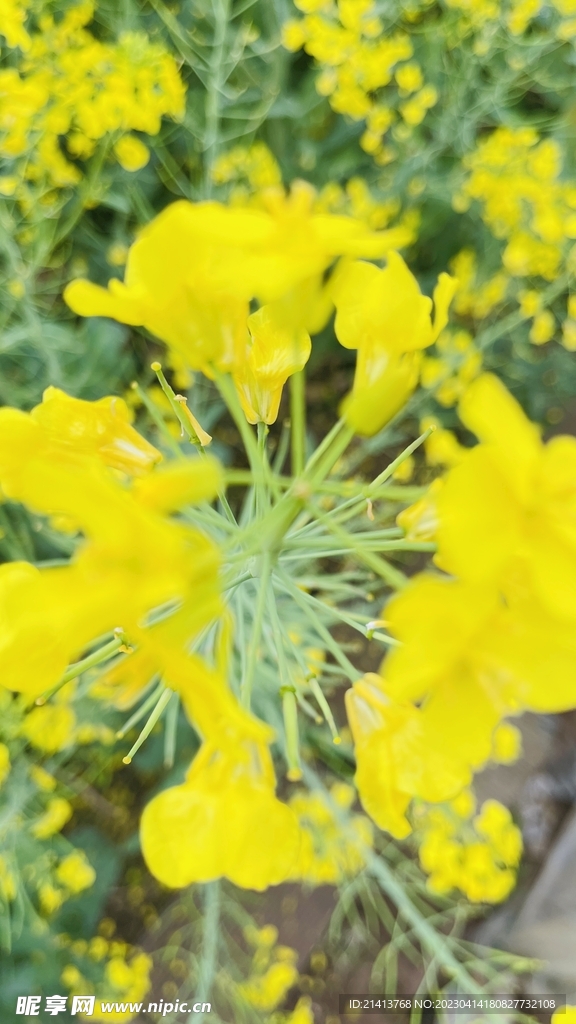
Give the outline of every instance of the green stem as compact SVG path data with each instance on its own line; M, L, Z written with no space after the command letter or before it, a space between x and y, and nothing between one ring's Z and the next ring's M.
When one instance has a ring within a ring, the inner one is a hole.
M219 391L240 433L254 478L255 483L262 482L263 470L259 448L253 431L246 419L240 403L232 377L228 374L217 374L215 379Z
M462 991L481 994L482 990L465 968L455 957L445 939L426 919L417 909L401 884L383 860L371 851L366 851L369 868L382 887L387 896L393 901L401 915L412 927L422 945L427 951L460 986Z
M281 570L277 569L277 578L282 583L284 590L289 591L293 599L303 610L307 618L345 674L353 684L360 678L361 674L349 660L331 635L329 631L319 619L310 606L309 595L299 589L292 581L288 575Z
M397 456L371 483L368 489L368 497L377 490L385 481L391 477L399 466L419 447L424 443L434 430L434 427L429 427Z
M265 611L269 597L268 590L271 568L271 561L269 553L264 553L261 557L261 564L260 583L247 656L246 670L241 685L241 701L244 707L249 709L251 704L251 696L255 673Z
M322 711L331 732L334 744L340 744L341 740L338 731L331 709L322 691L317 679L313 677L308 680L308 684L314 696Z
M175 760L178 721L180 704L179 695L174 692L168 704L166 718L164 744L164 768L168 770L173 767Z
M204 186L206 197L210 197L212 189L212 178L213 168L218 155L221 114L221 101L226 78L226 40L230 14L231 0L212 0L214 19L214 32L211 55L208 66L208 77L206 91L204 144L205 162L205 171Z
M256 513L257 519L262 518L269 503L269 496L264 477L269 475L269 468L267 459L266 442L268 431L267 425L261 421L257 422L257 441L260 461L262 465L264 473L262 481L256 485Z
M326 529L340 540L345 548L350 548L357 557L361 561L374 571L392 587L399 590L404 587L408 581L407 577L374 552L365 549L362 545L355 542L353 535L342 529L337 522L329 519L325 513L311 505L312 511L319 521L324 523ZM404 543L391 541L387 543L382 541L382 547Z
M130 386L145 407L173 456L178 459L182 459L183 455L179 445L175 439L170 433L162 416L142 387L135 380Z
M290 379L291 440L291 461L292 475L296 477L300 476L304 470L306 429L305 414L305 371L301 370L293 374Z
M174 691L166 687L158 700L154 709L139 736L127 755L123 759L123 764L130 764L135 754L143 744L149 735L173 696Z
M58 690L68 682L82 674L89 669L113 657L124 643L123 637L116 637L106 645L84 659L70 666L56 685L36 699L36 705L44 705Z
M346 421L341 417L331 429L314 451L308 460L305 466L307 477L322 458L327 450L346 426Z
M287 778L291 781L299 781L302 777L302 771L300 757L299 737L296 694L294 688L284 687L282 693L282 703L286 748L286 757L288 765Z
M197 434L182 407L181 402L178 401L174 392L168 383L165 377L160 363L156 361L151 364L151 368L156 374L159 382L181 427L183 435L192 443L200 454L204 455L204 449Z
M213 881L205 884L203 892L204 906L202 950L198 974L198 986L196 996L197 1001L203 1003L208 1000L216 972L217 964L219 924L220 918L220 890L218 881ZM204 1016L203 1011L194 1015L195 1021L201 1021Z
M143 703L130 717L116 734L116 739L122 739L147 713L157 702L164 689L164 684L160 683Z
M349 445L354 435L354 430L344 422L341 428L330 445L325 451L322 457L313 467L313 472L307 465L304 475L306 479L310 480L313 486L324 481Z

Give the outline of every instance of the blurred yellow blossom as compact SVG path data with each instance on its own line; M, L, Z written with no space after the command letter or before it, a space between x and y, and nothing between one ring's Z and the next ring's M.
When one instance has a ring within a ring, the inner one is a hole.
M147 164L150 158L150 152L147 146L138 137L131 135L125 135L114 145L114 152L121 166L126 170L130 172L134 172L139 170Z
M76 719L75 713L70 706L60 703L49 703L39 707L36 707L27 714L23 722L22 733L31 743L36 748L46 753L53 753L66 747L72 741Z
M268 727L254 721L255 738L229 733L224 747L206 740L191 765L185 783L168 789L156 796L145 808L141 824L141 840L144 857L150 869L166 886L180 887L225 876L241 887L262 890L289 877L298 853L300 838L298 822L294 811L276 798L274 769L266 742L260 737L268 736Z
M96 874L83 851L75 850L62 860L58 866L55 873L58 882L66 888L71 894L76 894L93 885Z
M411 62L413 47L409 36L403 32L386 29L373 0L342 0L336 5L317 3L296 3L305 16L299 20L288 20L283 27L283 43L288 50L296 51L302 48L316 60L320 72L316 79L316 88L320 95L327 97L333 110L356 120L365 120L366 128L360 143L363 149L374 157L377 163L387 163L387 148L384 144L384 136L396 119L395 108L399 109L405 122L412 126L419 124L438 98L436 88L424 84L422 72L418 64ZM417 93L402 104L398 100L412 93Z
M112 278L107 290L79 278L69 283L64 297L74 311L84 316L105 315L133 325L143 325L167 343L181 364L213 376L220 372L233 372L249 419L274 422L285 377L302 366L308 357L309 341L304 332L321 330L330 315L331 303L322 279L323 272L340 256L377 256L387 251L391 245L390 232L374 232L359 218L315 210L316 192L304 182L295 182L287 195L281 187L264 189L259 206L224 206L215 202L195 203L177 202L168 207L141 232L128 254L124 283ZM282 338L282 358L269 359L273 351L272 325L277 323L276 340ZM250 304L255 298L265 305L249 317Z
M19 47L24 51L29 48L31 40L25 26L30 0L4 0L3 7L0 13L0 35L5 37L8 47L12 48Z
M350 815L342 825L329 803L321 793L309 793L302 791L291 797L290 806L295 812L302 828L302 835L298 865L293 877L314 885L330 884L336 885L359 873L365 865L364 851L373 845L373 831L371 822L363 815ZM354 789L343 783L336 783L331 787L330 797L343 812L348 811L355 799Z
M468 808L443 805L432 807L417 806L414 815L420 862L424 870L429 874L428 887L433 893L445 894L458 887L473 902L499 903L508 896L515 883L515 873L522 849L521 831L513 824L509 810L496 800L486 800L479 814L471 821L474 805L469 803Z
M38 896L41 909L48 916L57 911L66 899L66 894L49 882L42 882L38 889Z
M159 132L162 116L182 117L184 109L184 88L174 59L161 45L151 42L144 33L126 32L114 43L101 42L86 29L95 9L89 0L67 10L58 23L47 12L40 21L40 29L28 37L20 23L24 4L13 3L12 21L4 14L4 29L12 45L22 45L25 51L16 65L0 71L0 153L13 163L15 176L26 182L45 182L56 189L76 185L82 176L77 162L89 159L100 139L111 133L125 133L116 143L115 151L119 160L127 169L134 170L147 162L148 150L140 139L126 134L132 130L154 135ZM59 142L65 138L67 154Z
M49 800L45 812L32 823L31 830L35 838L45 839L59 832L72 816L72 808L69 802L65 798L59 797L54 797Z
M303 368L311 353L311 339L305 330L291 330L275 317L273 307L264 306L247 320L249 333L245 357L237 361L233 375L245 415L249 423L262 422L269 424L276 422L283 387L288 377Z
M502 257L505 269L513 276L539 276L551 281L559 273L566 240L576 237L576 193L573 182L561 180L562 154L558 143L551 139L541 140L534 129L525 127L515 129L500 127L479 142L475 150L464 161L469 173L463 192L465 196L479 201L486 224L496 237L507 242Z

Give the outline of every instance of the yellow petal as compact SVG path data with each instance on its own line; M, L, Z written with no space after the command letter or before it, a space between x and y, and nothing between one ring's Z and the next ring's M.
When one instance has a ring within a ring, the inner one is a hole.
M81 316L102 316L112 318L124 323L136 326L143 325L145 318L144 306L138 299L132 297L127 290L115 293L82 279L77 279L68 284L63 295L65 301L72 311Z
M206 457L179 461L160 469L136 482L133 491L138 501L147 507L163 513L175 511L190 505L197 504L214 498L223 485L222 467L215 458Z

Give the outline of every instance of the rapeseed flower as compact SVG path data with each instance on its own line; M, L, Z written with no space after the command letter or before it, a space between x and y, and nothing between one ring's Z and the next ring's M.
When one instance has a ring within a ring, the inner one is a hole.
M31 824L31 831L35 838L40 839L47 839L61 831L65 824L69 821L72 816L72 808L69 802L63 797L53 797L49 800L44 812Z
M24 27L27 4L10 0L8 9L0 17L0 28L11 46L18 46L24 51L16 65L0 71L0 153L13 163L14 176L22 183L15 191L25 210L31 204L26 184L36 182L57 189L76 185L82 177L78 162L90 158L100 140L111 133L118 133L114 151L120 163L131 171L143 166L148 160L148 148L131 131L157 135L163 116L183 117L185 91L174 59L160 44L152 43L144 33L124 32L116 42L104 43L95 38L86 27L93 17L94 5L88 0L68 10L57 24L49 13L42 16L38 30L29 34ZM60 144L64 138L67 153Z
M288 377L303 368L311 353L311 339L305 330L291 330L278 320L270 306L265 306L248 318L249 338L244 359L239 359L234 370L233 377L248 422L255 423L259 421L269 424L274 423L277 417L283 387Z
M58 866L55 873L58 882L74 895L92 886L96 878L96 874L83 851L77 849L65 857Z
M6 0L0 15L0 35L4 36L8 47L13 48L19 47L23 50L29 49L30 43L30 37L25 28L25 24L30 0Z
M414 54L410 37L403 32L387 31L372 0L342 0L336 5L300 1L295 4L305 15L299 20L288 20L283 27L283 43L288 50L296 51L302 48L316 59L320 72L316 79L316 89L322 96L326 96L333 110L356 121L366 120L366 129L359 144L381 164L388 162L387 148L384 144L384 136L396 119L397 108L407 125L414 126L422 121L426 113L437 101L437 92L433 86L425 85L420 67L410 60ZM412 93L416 94L402 104L398 100Z
M373 846L373 831L371 823L364 815L353 815L348 818L344 828L339 822L337 816L327 800L319 793L300 791L290 799L290 806L297 815L302 831L300 854L294 878L312 885L332 884L337 885L358 874L366 864L365 851ZM336 783L331 787L330 797L342 812L348 811L353 803L356 795L353 788L343 783Z
M494 375L484 374L471 384L459 406L459 414L464 423L481 441L447 476L437 500L439 514L437 562L447 571L472 582L498 584L508 595L515 574L521 573L534 596L552 616L573 620L576 613L576 593L573 583L576 571L576 539L574 534L576 481L576 440L561 435L543 445L537 427L528 421L518 404Z
M147 805L142 816L141 835L143 855L152 873L168 887L181 887L196 882L205 882L224 876L241 887L262 890L289 877L298 855L300 837L297 817L291 809L276 798L273 766L266 742L230 733L224 746L206 740L191 765L185 783L162 792ZM261 731L267 737L268 732L263 725Z
M45 403L28 414L6 408L0 411L1 454L0 481L4 493L41 513L67 517L85 536L68 566L40 570L27 563L12 562L0 567L0 606L5 625L0 652L5 687L37 694L58 682L70 661L93 639L121 625L128 631L141 632L142 620L155 607L167 601L182 600L178 615L182 646L219 612L217 576L219 560L215 546L199 532L172 521L165 515L192 501L212 497L219 486L219 468L213 459L196 460L161 471L154 482L152 476L130 491L115 475L109 464L134 473L150 467L159 455L130 426L121 400L107 399L87 410L89 404L64 399L60 393L49 392ZM64 417L68 429L56 430ZM26 643L25 637L35 636L36 643Z
M449 305L457 283L446 274L441 274L434 293L435 314L431 320L432 300L421 293L416 280L398 253L389 252L385 270L363 261L345 263L336 276L332 289L336 310L335 332L343 347L359 349L353 389L343 402L342 412L349 423L358 433L370 435L376 433L404 403L417 384L422 350L432 344L446 325Z
M475 151L465 158L465 166L470 172L462 192L463 203L472 199L480 201L484 221L495 236L507 242L502 257L505 270L512 276L539 276L551 281L560 273L566 241L576 237L576 193L573 182L560 180L562 154L558 143L550 139L541 140L533 128L512 129L500 127L480 142ZM507 187L501 187L504 178Z
M128 254L124 283L113 278L107 290L79 278L68 285L64 297L73 310L83 316L104 315L134 325L143 325L167 344L181 363L210 375L232 371L249 420L274 422L285 378L303 366L309 354L308 332L322 329L332 308L322 280L323 273L339 256L380 256L390 248L388 232L374 232L358 218L315 210L316 192L304 182L295 182L288 196L280 187L264 190L258 207L227 207L215 202L193 204L182 201L172 204L142 231ZM255 298L265 306L249 317L250 304Z
M421 866L429 875L427 886L432 892L444 895L457 887L473 902L499 903L506 898L515 884L517 868L522 850L521 832L513 823L510 811L496 800L486 800L478 815L471 821L475 803L467 801L467 808L459 797L450 804L433 807L417 807L414 814Z

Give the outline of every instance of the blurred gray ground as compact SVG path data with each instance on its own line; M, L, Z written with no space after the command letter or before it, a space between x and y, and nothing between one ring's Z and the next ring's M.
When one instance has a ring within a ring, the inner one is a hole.
M516 892L504 908L496 911L474 930L474 939L483 944L502 948L543 961L543 965L530 982L530 990L535 993L565 994L576 1003L576 808L576 715L570 713L562 716L525 716L519 723L523 733L525 755L517 765L487 769L477 779L476 789L480 800L495 796L511 807L522 826L526 848L526 859Z

